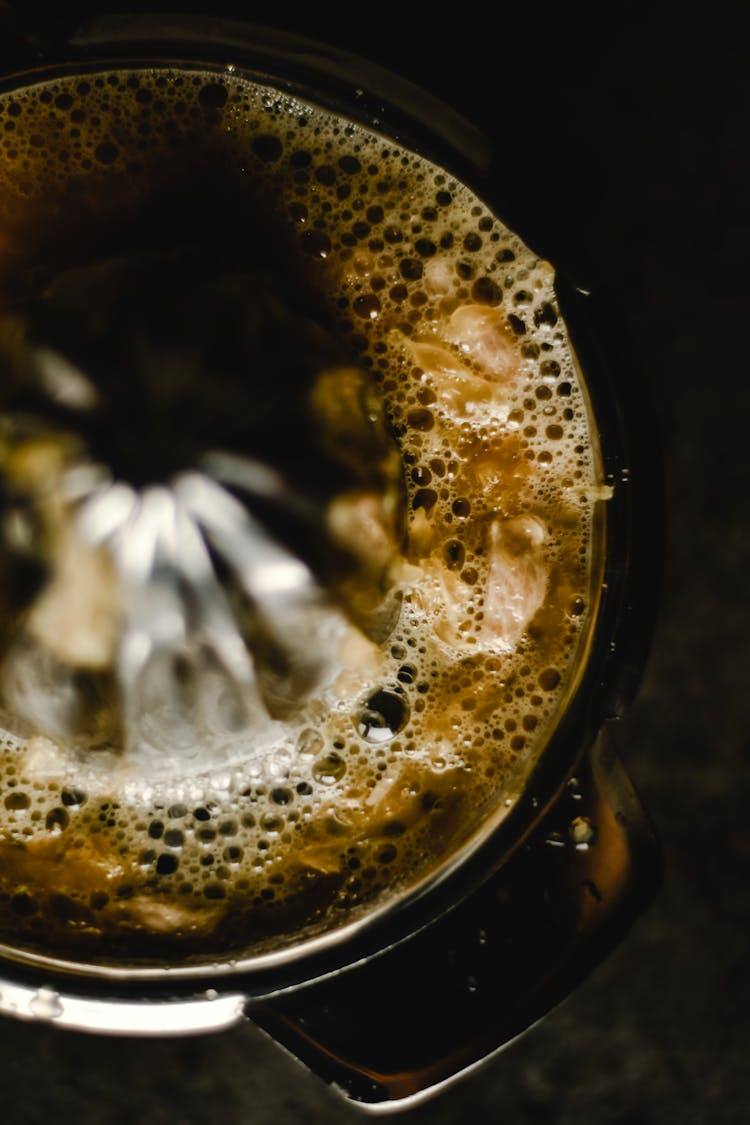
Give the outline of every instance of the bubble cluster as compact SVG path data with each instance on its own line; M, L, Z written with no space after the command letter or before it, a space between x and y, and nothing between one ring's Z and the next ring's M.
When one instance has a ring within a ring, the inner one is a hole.
M177 202L188 177L223 177L245 248L259 198L285 227L340 332L380 390L402 461L405 509L397 620L385 641L379 677L353 700L314 699L298 718L275 724L272 740L217 769L209 766L158 783L138 776L120 756L74 756L31 731L10 730L0 750L0 923L17 940L45 945L51 933L104 959L122 956L119 940L150 958L177 940L199 955L266 949L346 922L358 911L418 882L503 808L536 763L575 680L594 616L598 460L587 398L555 300L552 274L471 190L442 169L359 124L245 79L182 69L134 69L52 80L0 95L0 304L10 311L58 268L85 262L99 246L102 224L131 238L151 199L169 190ZM510 574L521 558L545 594L514 642L505 642L492 599L499 557ZM180 212L194 230L222 228L227 216Z

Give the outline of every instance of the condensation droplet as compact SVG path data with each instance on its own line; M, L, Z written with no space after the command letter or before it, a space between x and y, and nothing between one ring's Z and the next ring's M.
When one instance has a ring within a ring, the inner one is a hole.
M571 777L567 783L567 788L569 796L574 800L581 800L582 798L581 788L579 779L575 777Z
M590 819L584 816L574 818L570 825L569 831L570 837L575 846L579 850L586 850L593 842L595 838L596 832L595 828Z

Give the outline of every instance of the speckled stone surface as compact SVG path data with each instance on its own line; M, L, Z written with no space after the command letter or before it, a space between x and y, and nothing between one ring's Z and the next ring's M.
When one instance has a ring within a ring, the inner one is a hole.
M543 252L604 288L621 313L621 338L609 342L629 353L649 388L665 460L668 521L664 592L651 657L625 731L626 761L662 838L667 873L657 901L614 953L572 997L521 1040L429 1105L405 1114L405 1122L507 1121L527 1125L664 1125L737 1125L750 1119L750 976L747 972L750 736L750 603L747 580L750 569L750 347L750 77L739 19L740 5L721 4L704 20L640 18L626 5L590 24L560 12L549 22L538 8L471 21L427 16L423 27L402 27L390 11L367 9L372 31L361 36L351 9L340 19L302 14L295 29L364 51L431 88L477 120L507 154L508 195L536 217ZM165 1041L108 1040L0 1021L0 1119L7 1125L64 1119L86 1125L145 1125L353 1123L361 1116L249 1025L215 1037Z

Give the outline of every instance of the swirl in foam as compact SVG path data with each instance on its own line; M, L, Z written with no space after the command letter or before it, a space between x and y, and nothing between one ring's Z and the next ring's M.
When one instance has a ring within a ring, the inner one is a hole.
M423 880L515 797L538 760L578 676L594 620L597 580L597 504L604 498L588 401L554 297L552 272L471 191L444 170L374 132L269 87L191 70L135 69L51 80L0 97L0 299L6 313L23 309L57 273L153 238L169 198L175 239L236 238L238 257L252 245L259 215L282 227L330 318L382 402L398 455L399 501L364 486L335 496L325 509L330 537L374 563L337 590L378 652L372 666L340 657L340 674L287 717L258 712L251 728L233 731L220 706L220 676L206 697L214 710L211 747L190 745L180 760L124 754L110 731L92 752L43 735L8 710L0 759L0 920L9 941L112 960L160 956L179 943L200 957L277 948L337 926ZM317 379L312 398L322 446L355 463L363 457L346 406L350 385L334 373Z

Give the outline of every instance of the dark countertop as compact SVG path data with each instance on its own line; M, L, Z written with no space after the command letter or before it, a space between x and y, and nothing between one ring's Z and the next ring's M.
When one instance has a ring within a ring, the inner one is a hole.
M649 387L665 460L668 525L663 601L650 659L625 732L627 766L659 831L665 855L665 880L656 902L614 953L572 997L521 1040L428 1106L405 1115L408 1121L450 1122L487 1116L522 1125L648 1125L649 1121L738 1125L750 1117L750 976L747 971L750 741L749 649L750 497L750 73L734 4L714 7L711 22L631 17L626 26L585 25L560 12L550 23L540 11L481 18L470 25L425 15L423 28L404 28L379 9L368 9L370 55L425 83L473 116L505 150L511 193L537 221L547 255L601 284L621 315L621 338L608 341L629 355ZM7 1125L48 1121L60 1114L79 1122L193 1125L203 1121L236 1123L356 1122L361 1117L249 1025L218 1036L171 1041L107 1040L6 1021L0 1023L2 1120ZM297 29L361 49L351 23L301 16Z

